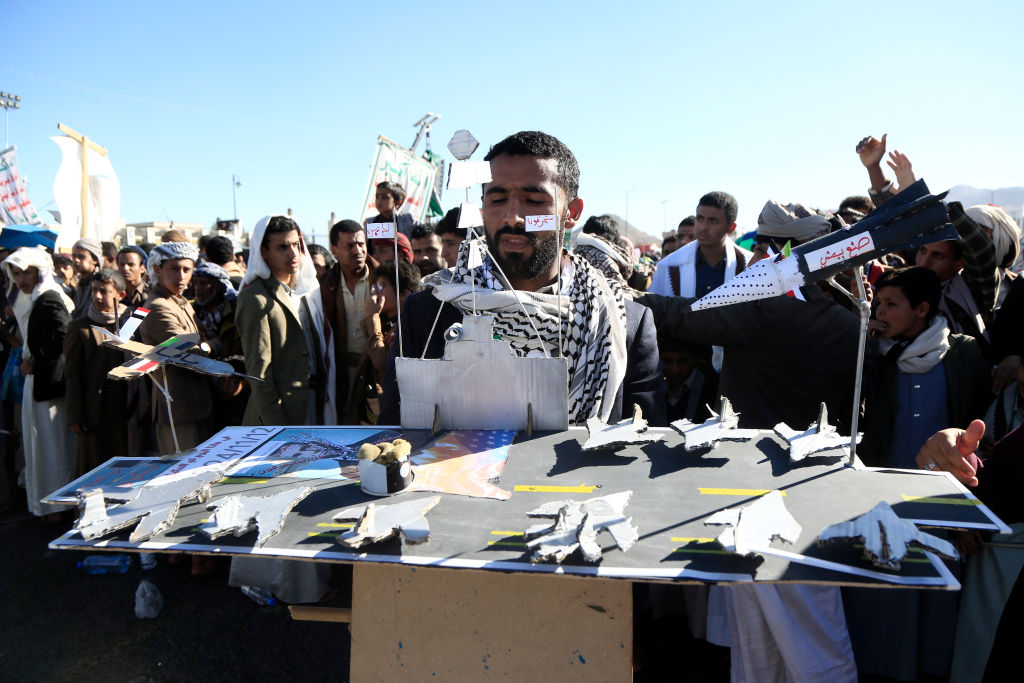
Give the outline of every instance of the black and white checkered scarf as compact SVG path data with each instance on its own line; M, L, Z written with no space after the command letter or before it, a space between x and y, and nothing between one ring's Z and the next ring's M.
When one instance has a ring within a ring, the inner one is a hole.
M630 271L632 270L632 256L622 247L596 235L581 233L578 237L573 250L585 259L608 279L616 282L622 287L627 286L627 282L622 273L623 266Z
M432 287L433 295L442 302L449 302L464 314L473 314L474 310L495 316L494 330L520 356L543 356L545 350L553 356L558 355L559 323L561 323L561 355L568 360L569 385L568 390L570 423L581 424L594 415L607 422L626 371L626 314L622 288L619 283L609 281L578 255L571 253L563 254L562 298L553 290L545 293L518 290L521 305L493 264L483 237L462 242L455 267L442 270L423 279L423 285ZM467 267L470 248L474 244L484 254L481 265L472 269ZM540 335L539 339L522 307L528 311Z

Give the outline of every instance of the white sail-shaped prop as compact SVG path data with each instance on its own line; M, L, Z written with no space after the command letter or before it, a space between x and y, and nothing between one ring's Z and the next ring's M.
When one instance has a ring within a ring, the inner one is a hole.
M120 184L109 159L109 155L100 154L89 147L87 160L88 176L88 215L84 233L82 227L82 158L83 144L69 136L53 136L52 140L62 149L62 161L54 182L53 195L60 211L61 228L57 242L57 248L70 248L82 235L110 242L120 220Z

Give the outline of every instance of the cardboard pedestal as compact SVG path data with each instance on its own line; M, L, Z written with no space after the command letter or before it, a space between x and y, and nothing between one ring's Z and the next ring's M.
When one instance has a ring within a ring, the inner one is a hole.
M511 681L632 680L632 585L628 581L544 575L511 574L466 570L357 563L354 567L350 680L354 681L401 680L477 680L492 678Z

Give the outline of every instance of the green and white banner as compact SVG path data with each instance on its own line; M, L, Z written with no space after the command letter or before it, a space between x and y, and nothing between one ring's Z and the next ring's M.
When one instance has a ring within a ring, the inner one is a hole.
M374 205L375 189L378 184L385 181L395 182L402 186L408 196L398 213L409 213L418 222L424 221L427 216L438 168L420 157L415 156L406 149L381 135L378 139L376 152L359 218L360 223L369 216L373 216L378 213Z

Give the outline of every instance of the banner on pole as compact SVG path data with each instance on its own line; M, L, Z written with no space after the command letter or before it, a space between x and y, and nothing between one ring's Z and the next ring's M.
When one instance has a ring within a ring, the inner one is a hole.
M379 136L375 155L360 215L359 222L378 213L374 205L376 187L380 182L389 181L398 183L406 191L406 199L398 213L409 213L417 223L424 221L428 211L438 169L433 165L383 136Z
M0 151L0 223L7 225L29 224L38 225L42 223L29 198L27 190L21 178L16 157L16 147L12 145Z

